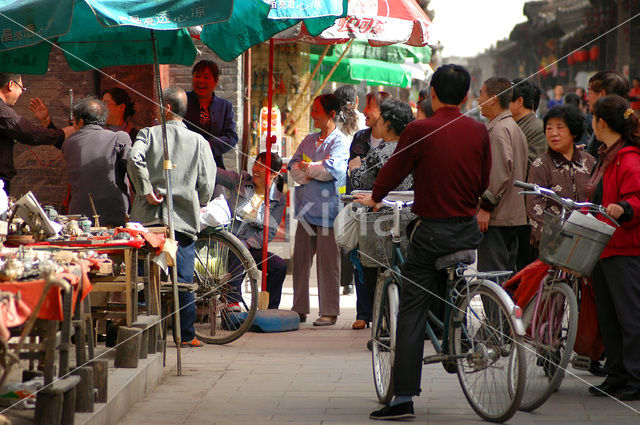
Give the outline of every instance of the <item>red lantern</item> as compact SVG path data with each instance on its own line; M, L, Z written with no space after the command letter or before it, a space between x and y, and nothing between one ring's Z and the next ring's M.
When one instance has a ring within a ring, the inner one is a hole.
M589 59L589 54L587 50L580 50L575 53L577 54L576 59L577 62L587 62Z
M589 53L590 60L593 62L597 61L599 59L600 51L599 46L595 45L590 48Z
M568 55L567 60L569 65L571 66L575 65L576 61L573 54L572 55Z

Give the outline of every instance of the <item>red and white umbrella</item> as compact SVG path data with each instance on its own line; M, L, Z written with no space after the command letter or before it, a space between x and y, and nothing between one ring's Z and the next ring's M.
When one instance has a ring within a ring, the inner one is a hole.
M306 30L303 23L297 25L276 35L274 39L282 41L302 41L313 44L333 44L344 43L353 38L366 40L373 46L379 46L400 43L415 46L423 46L428 45L431 22L421 7L413 0L349 0L347 17L336 20L333 26L329 27L317 36L311 36Z

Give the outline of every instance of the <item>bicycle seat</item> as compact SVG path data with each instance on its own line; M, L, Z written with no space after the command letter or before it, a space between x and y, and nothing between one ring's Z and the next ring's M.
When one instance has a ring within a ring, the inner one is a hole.
M474 263L476 258L476 250L468 249L454 252L437 258L435 262L435 266L437 270L442 270L456 265L461 263L469 265Z

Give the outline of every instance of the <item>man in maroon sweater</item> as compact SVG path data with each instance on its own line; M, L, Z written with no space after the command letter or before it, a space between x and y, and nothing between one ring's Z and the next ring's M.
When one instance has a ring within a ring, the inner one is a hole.
M451 64L440 66L431 79L431 99L434 113L432 117L410 123L402 133L394 153L380 171L374 185L372 195L356 195L362 204L375 206L410 173L414 174L415 202L411 210L419 216L410 242L407 259L403 267L403 283L400 296L394 368L394 398L390 405L370 414L371 419L404 419L414 417L411 397L420 393L421 372L424 342L424 330L432 295L437 292L435 261L438 257L464 249L475 249L483 238L475 218L479 198L488 187L491 168L491 154L489 136L484 125L461 114L459 105L466 103L470 80L469 73L461 66Z

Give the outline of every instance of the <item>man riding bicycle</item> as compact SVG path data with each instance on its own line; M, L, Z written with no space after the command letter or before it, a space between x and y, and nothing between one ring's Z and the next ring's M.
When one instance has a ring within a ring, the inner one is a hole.
M410 231L410 242L407 259L402 270L404 278L400 296L394 365L394 398L388 406L371 413L370 418L386 420L414 418L412 396L419 395L423 354L425 325L433 293L437 293L435 260L439 257L460 250L477 248L482 238L475 216L479 198L488 187L491 167L491 155L489 137L484 125L460 113L460 105L466 103L471 77L466 69L449 63L438 68L431 78L431 99L434 113L432 117L410 123L402 133L394 153L379 172L371 195L355 195L356 201L374 207L409 174L413 172L415 200L411 210L419 216Z

